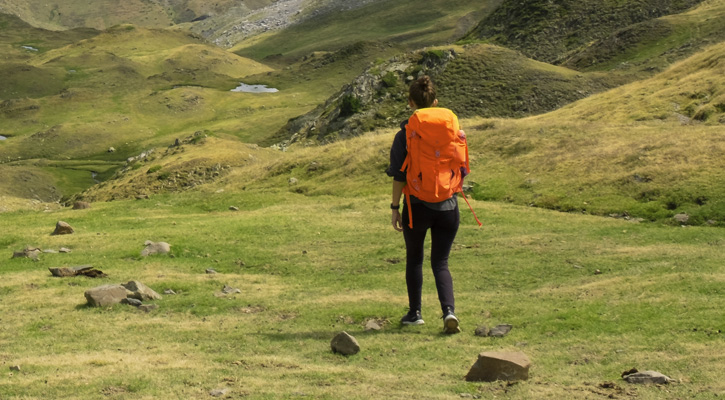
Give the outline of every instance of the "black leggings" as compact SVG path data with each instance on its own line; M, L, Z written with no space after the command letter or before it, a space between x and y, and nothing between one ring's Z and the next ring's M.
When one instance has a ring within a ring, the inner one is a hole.
M452 245L458 230L460 218L458 207L450 211L437 211L429 209L423 204L412 204L413 224L413 230L408 225L409 220L407 208L403 209L402 215L407 258L406 263L406 282L409 300L409 306L411 310L421 310L421 302L423 279L422 267L424 258L424 245L427 232L430 228L432 241L431 250L431 263L441 308L445 312L446 308L455 309L452 278L448 266L448 260Z

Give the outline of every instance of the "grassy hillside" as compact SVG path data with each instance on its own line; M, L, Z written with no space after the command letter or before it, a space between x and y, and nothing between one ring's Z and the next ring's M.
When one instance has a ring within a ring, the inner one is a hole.
M494 12L482 20L479 25L467 35L467 39L483 39L502 46L520 50L528 56L541 61L552 63L560 63L572 53L586 46L593 40L604 39L620 29L666 15L680 13L699 3L703 0L633 0L604 2L600 1L576 1L572 0L553 2L542 0L531 0L521 1L505 0Z
M280 56L293 59L308 55L317 50L336 50L359 41L387 41L404 45L411 49L429 45L449 43L459 38L474 22L472 15L481 17L490 12L499 4L500 0L492 0L484 2L430 0L423 3L410 0L381 0L350 11L331 14L324 14L278 32L260 36L235 46L232 50L243 56L259 60L271 56Z
M721 28L725 23L725 2L716 0L702 2L691 10L632 25L614 32L611 36L594 41L582 50L572 55L564 62L565 66L581 70L608 70L615 69L627 74L640 70L662 70L672 63L695 53L712 44L725 40L725 32Z

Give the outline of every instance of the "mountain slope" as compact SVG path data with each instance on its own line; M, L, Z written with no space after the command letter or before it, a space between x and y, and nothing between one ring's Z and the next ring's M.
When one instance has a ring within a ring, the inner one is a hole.
M628 0L615 2L568 0L553 2L546 0L505 0L494 12L484 19L467 35L466 39L483 39L502 46L520 50L528 56L541 61L552 63L560 63L570 55L594 40L606 38L619 29L666 15L680 13L701 2L703 0Z

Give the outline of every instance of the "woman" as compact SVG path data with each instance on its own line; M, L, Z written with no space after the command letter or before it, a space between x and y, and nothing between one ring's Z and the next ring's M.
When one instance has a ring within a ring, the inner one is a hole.
M421 302L423 278L422 268L424 256L424 243L427 232L430 228L432 238L431 263L444 321L444 333L460 333L459 321L454 313L455 307L452 278L448 266L448 260L451 248L459 226L459 211L456 195L435 203L424 202L410 195L410 203L414 224L413 229L409 225L408 203L404 204L404 211L400 213L400 205L403 189L406 184L406 173L400 170L407 156L406 139L406 126L408 121L401 123L401 130L396 134L390 153L390 165L386 173L394 178L392 192L392 225L395 230L403 232L406 245L406 283L409 301L409 312L401 319L401 323L407 325L419 325L424 324L421 314ZM409 106L414 111L420 108L436 107L438 102L433 84L428 76L423 76L411 84L409 91Z

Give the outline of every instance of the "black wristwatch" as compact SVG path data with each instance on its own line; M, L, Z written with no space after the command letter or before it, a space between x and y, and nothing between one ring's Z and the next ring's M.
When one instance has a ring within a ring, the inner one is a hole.
M392 202L390 206L391 210L398 210L400 209L400 205L393 205Z

